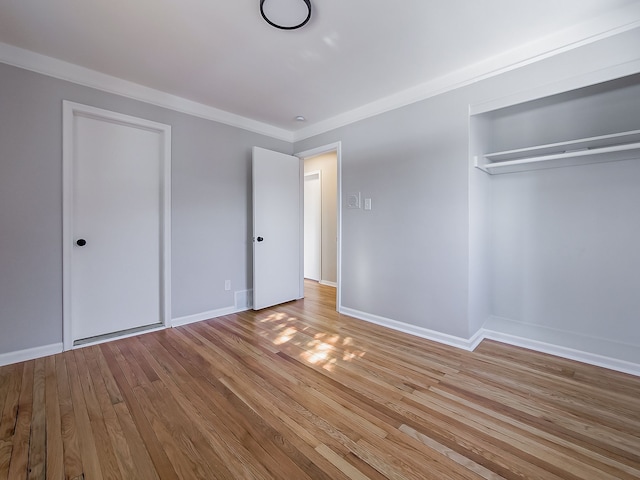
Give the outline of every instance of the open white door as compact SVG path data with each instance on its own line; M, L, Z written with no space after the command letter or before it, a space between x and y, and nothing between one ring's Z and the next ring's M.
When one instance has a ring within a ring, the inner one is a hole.
M253 309L257 310L303 297L302 249L303 233L302 227L303 201L303 172L301 160L296 157L260 148L253 147Z

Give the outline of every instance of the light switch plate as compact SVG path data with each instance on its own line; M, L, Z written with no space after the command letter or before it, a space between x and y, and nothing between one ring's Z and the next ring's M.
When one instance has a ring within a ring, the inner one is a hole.
M360 207L361 199L360 192L355 192L357 193L351 193L347 194L347 208L352 209L359 209Z
M372 210L372 205L371 198L365 198L364 201L364 210Z

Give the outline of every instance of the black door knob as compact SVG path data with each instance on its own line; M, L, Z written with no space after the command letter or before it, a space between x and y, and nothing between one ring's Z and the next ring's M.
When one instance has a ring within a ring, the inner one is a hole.
M77 240L76 244L81 247L86 245L86 240L81 238Z
M257 236L257 241L260 242L261 242L265 239L264 238L259 236L258 238Z

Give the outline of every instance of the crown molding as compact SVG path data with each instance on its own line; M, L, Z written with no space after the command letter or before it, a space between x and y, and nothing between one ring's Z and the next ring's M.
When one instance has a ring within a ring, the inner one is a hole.
M292 143L299 141L420 101L508 72L545 59L640 27L640 2L630 6L615 10L606 15L518 47L451 73L308 126L298 130L288 130L245 117L96 71L4 43L0 42L0 62L63 80L231 126Z
M521 46L416 86L383 98L323 121L315 123L294 132L294 142L296 142L405 106L493 77L503 74L557 55L640 27L640 2L631 6L615 10L609 14Z
M177 96L70 63L24 49L0 42L0 62L55 78L136 100L157 106L235 127L289 142L293 142L293 133L287 130Z

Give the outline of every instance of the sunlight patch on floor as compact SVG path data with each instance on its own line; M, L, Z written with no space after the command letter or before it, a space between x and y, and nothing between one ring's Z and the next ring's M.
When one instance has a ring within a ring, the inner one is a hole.
M351 362L364 357L367 352L357 349L352 337L342 337L339 333L331 332L314 332L312 339L307 332L314 329L308 325L301 324L298 317L292 316L288 313L275 311L255 320L261 323L268 324L269 331L262 334L263 337L271 337L272 344L280 346L290 343L303 350L299 355L300 358L312 365L318 366L332 372L339 362Z
M310 342L309 347L310 345L311 349L303 354L303 357L308 361L313 364L317 364L324 361L328 358L330 353L333 349L333 346L329 344L321 342Z
M276 338L273 343L276 345L281 345L290 341L297 332L297 329L293 327L289 327Z
M289 316L288 314L281 312L275 312L259 320L260 323L269 323L282 322L274 327L274 330L277 330L290 327L290 322L294 322L298 321L298 317Z

